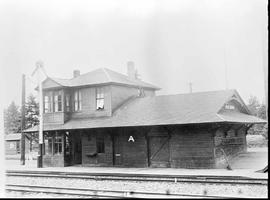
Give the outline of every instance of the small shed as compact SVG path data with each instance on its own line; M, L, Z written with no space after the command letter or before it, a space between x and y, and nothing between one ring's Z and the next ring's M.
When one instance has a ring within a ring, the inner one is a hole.
M12 133L5 136L5 153L7 156L12 155L20 155L21 151L21 133ZM25 153L28 154L30 153L30 141L28 137L26 135L25 140Z

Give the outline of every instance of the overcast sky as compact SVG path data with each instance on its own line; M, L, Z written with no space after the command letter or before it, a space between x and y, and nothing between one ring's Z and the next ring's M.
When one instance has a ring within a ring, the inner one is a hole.
M101 67L108 68L126 75L126 63L130 60L134 61L142 80L149 82L162 88L158 94L173 94L190 92L188 82L192 82L193 92L225 89L225 66L227 66L228 87L236 89L246 102L250 95L256 95L260 100L264 100L263 47L263 37L267 32L267 0L261 0L130 0L106 1L102 0L94 1L89 0L63 1L52 0L40 1L36 0L30 1L23 0L17 1L8 0L0 2L0 62L4 93L4 106L8 105L13 99L19 105L21 101L21 74L31 75L37 61L42 60L48 76L63 78L71 78L73 69L79 69L82 74ZM27 79L27 93L33 92L34 83Z

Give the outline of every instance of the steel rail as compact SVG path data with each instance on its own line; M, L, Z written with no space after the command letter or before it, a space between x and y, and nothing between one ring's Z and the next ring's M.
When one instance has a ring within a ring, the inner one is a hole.
M255 179L249 178L221 177L191 176L183 176L179 177L175 176L169 177L163 176L154 176L156 175L140 177L140 176L135 177L135 175L127 176L131 174L125 174L125 176L114 174L105 174L99 173L101 174L79 173L53 173L49 172L45 173L33 172L35 173L29 172L25 172L19 171L13 172L9 171L5 173L8 176L34 177L57 178L62 178L85 179L102 180L123 181L145 181L174 182L197 183L219 184L250 185L268 185L268 179L263 179L253 178Z
M150 192L130 191L108 190L99 190L84 188L79 188L59 187L45 186L29 185L7 184L6 185L6 190L8 191L23 192L40 193L57 194L68 195L79 196L106 197L110 197L118 198L116 197L127 198L143 198L151 196L161 197L176 198L182 197L185 198L189 197L192 198L216 198L220 199L233 198L240 198L238 197L224 196L206 195L192 194L170 193ZM63 192L65 191L77 191L75 192ZM57 190L55 191L47 191L49 190ZM89 192L87 193L82 193L84 192ZM111 195L114 194L116 195ZM137 196L140 195L142 196Z

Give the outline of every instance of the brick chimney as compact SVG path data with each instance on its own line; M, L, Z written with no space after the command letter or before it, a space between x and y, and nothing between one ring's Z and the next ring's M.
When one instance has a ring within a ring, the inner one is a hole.
M128 61L127 64L127 73L128 77L130 77L132 79L137 79L137 70L135 68L134 62L132 61Z
M74 70L73 73L73 78L77 78L76 77L80 76L80 70Z

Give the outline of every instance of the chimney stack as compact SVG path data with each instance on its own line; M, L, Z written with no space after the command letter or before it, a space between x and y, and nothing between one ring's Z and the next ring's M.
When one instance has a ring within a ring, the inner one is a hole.
M77 78L76 77L80 76L80 70L74 70L73 73L73 78Z
M127 64L127 74L129 78L133 79L137 79L137 70L135 68L134 62L132 61L128 61Z

